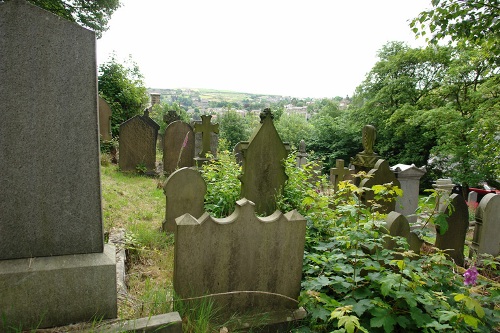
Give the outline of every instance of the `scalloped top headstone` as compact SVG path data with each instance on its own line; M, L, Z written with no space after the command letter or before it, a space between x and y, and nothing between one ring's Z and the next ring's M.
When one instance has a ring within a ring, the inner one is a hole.
M273 122L273 117L270 109L266 109L260 114L261 122L257 130L251 138L249 142L240 142L240 146L243 158L242 171L240 178L242 184L240 198L246 198L255 203L255 209L258 214L268 215L275 211L276 207L276 196L282 192L287 178L285 171L284 161L288 154L289 146L282 143Z
M98 110L95 45L95 33L24 1L0 2L0 104L0 199L0 260L103 252L103 239L100 180Z

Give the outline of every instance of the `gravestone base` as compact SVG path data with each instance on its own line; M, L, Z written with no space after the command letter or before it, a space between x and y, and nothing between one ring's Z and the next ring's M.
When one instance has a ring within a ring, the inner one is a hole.
M115 269L115 247L106 244L103 253L96 253L7 260L0 261L0 317L4 319L0 324L0 332L10 331L10 327L24 330L34 328L42 328L66 325L77 322L116 318L117 314L116 274Z
M303 307L293 310L288 310L274 311L240 318L236 318L235 324L228 324L229 332L233 331L238 332L252 332L257 331L262 333L271 332L288 332L299 324L307 315L307 313Z

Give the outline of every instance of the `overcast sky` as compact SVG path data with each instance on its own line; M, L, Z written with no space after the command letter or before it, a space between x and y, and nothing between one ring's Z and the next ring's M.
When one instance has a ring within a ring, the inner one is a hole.
M377 61L376 53L387 41L404 41L414 47L425 45L423 39L415 40L408 22L430 6L430 0L255 0L121 0L122 6L113 15L109 23L110 28L97 43L97 64L106 62L114 51L122 63L130 54L144 76L147 88L206 88L253 93L274 94L296 97L330 97L351 95Z

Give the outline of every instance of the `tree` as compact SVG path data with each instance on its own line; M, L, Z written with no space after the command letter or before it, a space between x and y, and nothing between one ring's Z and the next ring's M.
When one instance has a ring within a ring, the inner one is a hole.
M121 5L119 0L95 0L91 1L85 0L27 0L31 3L53 13L70 21L75 22L96 32L97 38L101 37L102 33L108 29L107 25L109 20L116 9L118 9Z
M134 63L130 57L125 64L118 63L114 55L107 61L99 66L98 85L99 95L106 100L112 109L112 134L114 138L119 135L119 127L121 123L134 116L142 113L149 100L146 88L143 81L143 77L136 63Z
M500 56L500 45L497 43L500 39L500 21L498 18L500 15L500 0L432 0L432 4L434 8L420 13L418 17L411 22L410 26L417 36L426 36L427 27L433 35L428 41L435 43L448 37L455 42L461 42L471 45L481 45L492 52L496 57Z
M289 114L284 113L280 116L279 120L275 122L275 126L280 137L283 142L288 142L297 148L298 148L301 140L305 140L306 144L310 142L311 137L313 130L313 125L306 120L304 115L295 113Z
M239 142L248 140L250 135L250 129L248 124L245 118L239 115L236 111L230 109L218 119L219 124L220 138L226 140L229 147L232 148Z

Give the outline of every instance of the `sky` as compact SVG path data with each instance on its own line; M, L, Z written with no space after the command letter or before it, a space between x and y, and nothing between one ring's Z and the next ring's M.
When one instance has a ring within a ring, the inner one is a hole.
M430 8L430 0L246 0L121 0L122 6L110 17L109 28L97 42L97 64L107 62L114 51L117 60L123 63L130 57L139 66L147 88L203 88L259 94L272 94L303 98L327 98L351 96L377 61L377 51L389 41L405 41L412 47L425 46L424 40L415 38L408 23L423 10Z

